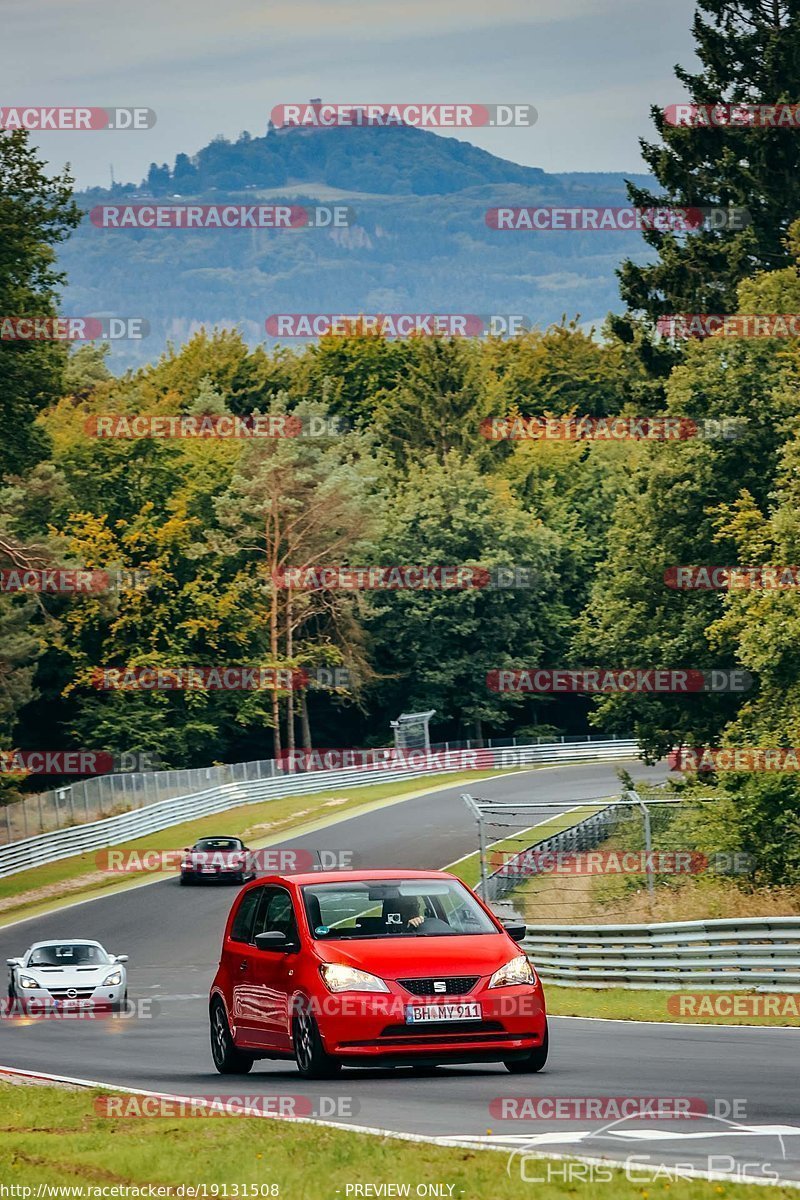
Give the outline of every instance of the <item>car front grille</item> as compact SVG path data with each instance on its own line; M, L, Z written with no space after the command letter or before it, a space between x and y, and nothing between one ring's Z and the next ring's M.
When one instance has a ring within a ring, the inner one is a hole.
M95 989L91 988L87 989L83 988L72 989L52 987L46 988L54 998L86 999L93 996Z
M398 980L399 984L413 995L430 997L448 995L463 995L469 993L474 987L480 976L460 976L458 977L432 977L405 979ZM444 989L435 987L435 984L445 984Z

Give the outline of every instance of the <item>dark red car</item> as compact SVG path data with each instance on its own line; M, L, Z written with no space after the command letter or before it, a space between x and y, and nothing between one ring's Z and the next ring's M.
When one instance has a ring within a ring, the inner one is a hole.
M542 984L516 942L524 938L525 926L504 926L466 885L446 872L377 870L322 872L261 878L241 891L228 918L219 966L210 991L211 1046L216 1069L222 1074L248 1072L256 1059L295 1059L300 1073L309 1079L330 1076L342 1066L431 1065L500 1060L514 1073L540 1071L548 1056L548 1029Z
M214 881L225 881L240 884L255 873L250 866L250 853L240 838L231 836L210 836L199 839L193 846L184 849L180 867L180 885Z

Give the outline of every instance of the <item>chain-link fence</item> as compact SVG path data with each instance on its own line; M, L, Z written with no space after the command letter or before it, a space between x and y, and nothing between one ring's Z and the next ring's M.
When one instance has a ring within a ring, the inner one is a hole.
M720 879L726 876L750 874L753 868L752 856L744 852L698 851L690 833L676 821L679 813L716 802L714 797L644 796L631 789L617 799L573 805L541 801L511 803L479 799L466 794L462 797L476 818L478 850L472 876L481 878L476 887L490 904L499 904L529 923L609 920L652 919L655 903L698 877Z

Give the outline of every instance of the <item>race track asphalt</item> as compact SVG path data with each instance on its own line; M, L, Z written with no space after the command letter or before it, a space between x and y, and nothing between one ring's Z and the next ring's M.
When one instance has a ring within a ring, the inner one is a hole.
M304 1097L302 1112L342 1123L424 1135L486 1140L516 1148L536 1137L536 1149L619 1159L632 1155L667 1164L684 1163L741 1173L740 1162L758 1163L747 1174L769 1173L800 1180L800 1029L715 1028L551 1018L551 1058L545 1071L535 1076L510 1076L501 1066L445 1067L427 1077L403 1070L345 1070L333 1083L302 1082L292 1064L259 1062L248 1077L223 1079L213 1070L208 1043L207 993L218 959L222 929L236 890L229 886L182 888L171 879L111 895L0 929L2 957L19 956L32 941L54 937L98 938L111 953L128 953L130 999L157 999L152 1019L0 1021L0 1065L167 1093ZM358 866L437 868L476 850L475 822L460 797L465 784L343 819L325 830L286 840L285 845L311 850L350 849ZM626 1123L602 1133L606 1120L499 1120L489 1105L503 1097L656 1097L697 1098L711 1115L691 1120ZM476 794L506 802L535 799L553 803L552 813L619 791L614 764L587 763L509 775L471 785ZM626 763L635 778L664 778L664 769Z

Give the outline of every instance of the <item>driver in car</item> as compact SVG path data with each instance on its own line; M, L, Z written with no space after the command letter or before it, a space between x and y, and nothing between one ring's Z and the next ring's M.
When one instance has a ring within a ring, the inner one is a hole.
M405 932L419 931L423 933L448 933L452 932L449 925L437 917L420 914L420 904L423 897L415 896L401 896L390 902L391 907L387 913L386 919L388 925L400 925Z

